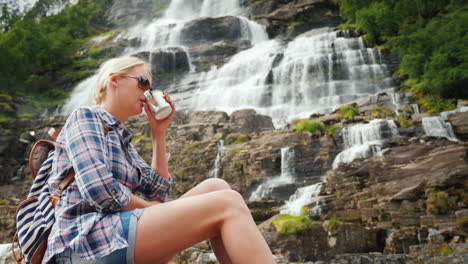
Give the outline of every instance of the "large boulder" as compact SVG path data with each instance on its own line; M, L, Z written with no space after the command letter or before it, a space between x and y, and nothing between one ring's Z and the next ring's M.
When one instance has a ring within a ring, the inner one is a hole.
M266 131L270 130L274 130L274 126L271 117L263 115L257 114L255 110L251 109L245 109L243 110L239 110L232 113L230 117L230 125L232 132L247 133Z
M287 38L291 38L312 29L327 26L337 26L341 21L337 6L330 0L297 0L293 1L287 0L281 0L259 1L250 0L248 4L251 15L260 23L266 26L268 34L272 37L282 35Z
M448 118L452 125L455 133L458 138L465 141L468 140L468 112L460 112L449 115Z
M152 6L155 1L151 0L137 0L133 1L119 0L114 0L112 4L105 14L104 17L107 24L114 27L123 28L129 27L134 25L139 22L150 21L152 17ZM160 0L156 2L164 2Z
M224 65L231 57L241 51L251 47L250 41L246 40L222 40L212 43L204 43L191 48L190 53L193 65L194 65L197 72L209 71L213 66L220 67Z
M215 42L223 40L236 40L242 37L242 24L240 19L236 17L230 16L223 17L219 17L215 18L209 17L197 19L189 22L185 25L181 32L181 39L184 44L189 45L194 45L202 43L211 42Z

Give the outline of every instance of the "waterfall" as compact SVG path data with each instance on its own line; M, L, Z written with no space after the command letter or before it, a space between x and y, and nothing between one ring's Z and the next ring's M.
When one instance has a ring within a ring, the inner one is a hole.
M321 192L322 182L320 182L309 186L298 188L294 194L290 198L285 205L281 208L280 213L283 214L287 214L295 216L299 216L302 212L302 208L313 203L313 202L317 202L319 193ZM319 206L317 205L311 210L315 210L314 209Z
M345 150L338 154L333 163L333 169L337 168L340 162L350 162L358 158L364 158L381 155L381 147L384 139L398 136L398 131L396 125L393 120L374 119L367 124L358 124L343 130L343 139L345 147Z
M209 178L219 178L219 177L222 172L222 158L225 152L226 152L226 147L224 146L224 142L222 139L218 142L217 147L217 152L214 166L213 170L209 172Z
M251 201L258 201L263 199L269 196L272 192L275 187L283 186L284 185L293 183L294 181L295 170L294 149L292 146L287 148L281 148L281 175L278 177L273 177L268 179L264 182L260 184L257 188L251 195L248 200Z
M424 130L427 136L438 137L442 137L446 138L451 141L458 141L453 131L451 124L447 121L444 120L442 116L434 116L430 117L426 117L422 119L422 122Z
M93 103L93 99L94 89L90 89L90 87L94 87L97 82L97 75L93 75L80 83L74 89L71 94L70 98L62 108L61 111L63 113L70 113L79 106L92 105Z
M273 40L265 42L261 42L250 49L237 54L227 63L219 69L214 69L201 79L198 93L192 101L192 108L199 110L214 109L229 112L241 108L254 108L259 113L272 116L275 125L280 125L293 119L308 117L312 113L319 111L327 111L343 104L349 103L385 90L393 90L391 79L385 64L381 64L380 53L375 49L365 48L362 38L350 38L338 37L338 33L328 28L324 28L310 31L299 36L285 46Z
M132 40L138 40L141 44L137 47L129 47L120 55L130 55L146 51L153 52L164 52L165 49L172 48L177 48L186 52L189 62L191 59L187 46L185 46L181 37L182 31L188 22L201 18L206 17L238 16L241 28L241 40L247 40L254 46L269 39L265 27L244 17L247 13L240 5L239 0L228 0L221 2L214 0L195 0L191 1L179 0L172 0L164 15L160 18L156 19L145 25L136 25L125 34L127 39ZM75 87L70 98L60 110L62 114L67 115L80 106L93 104L92 97L81 97L82 94L92 94L96 84L87 79ZM189 77L201 82L206 73L197 73L197 77ZM190 72L194 74L194 66L190 63ZM85 92L84 89L90 90ZM184 83L183 79L180 83Z

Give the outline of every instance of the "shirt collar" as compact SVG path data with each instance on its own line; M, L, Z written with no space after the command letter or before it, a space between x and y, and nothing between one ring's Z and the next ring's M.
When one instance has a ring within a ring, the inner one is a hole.
M122 137L123 141L123 143L127 146L131 140L133 135L132 134L132 133L125 129L125 128L122 122L116 117L111 114L100 106L94 106L97 112L101 117L104 122L108 125L112 126L118 133Z

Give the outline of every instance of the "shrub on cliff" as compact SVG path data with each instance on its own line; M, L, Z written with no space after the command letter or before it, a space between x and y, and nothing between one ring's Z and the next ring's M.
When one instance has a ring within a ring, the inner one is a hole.
M338 119L342 120L346 119L347 120L354 120L354 118L357 113L357 109L352 105L346 105L344 106L343 106L337 110L338 118Z

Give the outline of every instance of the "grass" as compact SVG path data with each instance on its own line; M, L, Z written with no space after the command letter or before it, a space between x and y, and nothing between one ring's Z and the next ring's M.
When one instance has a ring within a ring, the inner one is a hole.
M242 143L246 142L250 140L250 137L247 135L236 133L234 133L229 135L225 138L224 143L226 145L233 145Z
M304 119L302 120L300 120L297 125L296 130L299 133L306 131L310 132L314 134L318 132L320 133L320 132L325 130L325 126L322 122L314 120Z
M329 127L327 131L327 135L331 135L330 136L334 134L334 132L340 127L338 126L334 125L330 127Z
M278 233L283 234L301 234L313 229L313 224L311 219L306 216L298 216L284 215L272 221L272 224L275 228Z
M228 155L232 155L236 153L240 152L244 150L243 148L234 148L228 151Z

